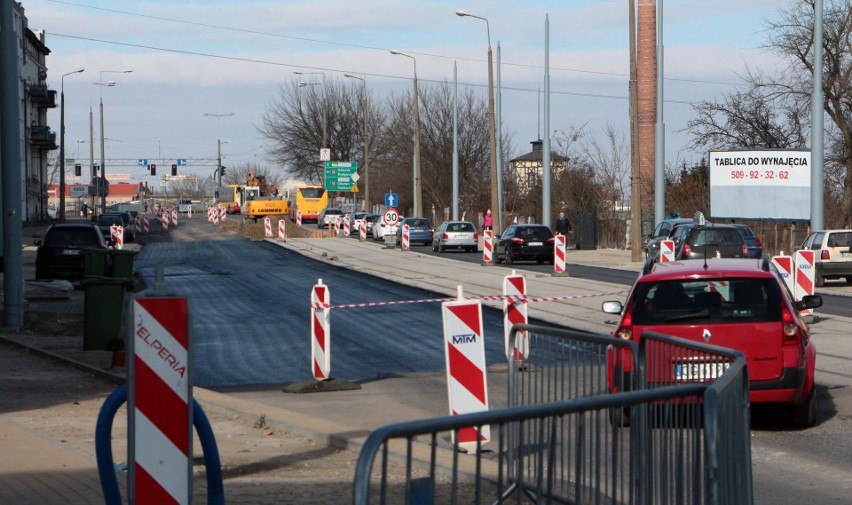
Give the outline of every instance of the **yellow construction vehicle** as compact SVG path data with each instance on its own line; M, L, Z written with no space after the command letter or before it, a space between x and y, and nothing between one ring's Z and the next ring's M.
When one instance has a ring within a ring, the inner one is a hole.
M246 191L247 198L242 208L242 214L248 218L252 219L256 222L258 218L275 215L287 216L289 209L289 202L277 196L266 195L266 187L265 176L255 176L250 170L247 175L246 185L246 189L257 189L257 192L251 191Z

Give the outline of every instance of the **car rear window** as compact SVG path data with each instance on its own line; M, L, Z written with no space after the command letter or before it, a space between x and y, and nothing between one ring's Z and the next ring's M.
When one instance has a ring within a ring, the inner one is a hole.
M702 229L694 230L687 241L694 246L710 245L729 246L741 245L744 239L736 229L727 228L725 229Z
M66 245L73 246L85 246L89 245L94 246L98 243L96 233L91 229L54 229L46 239L45 243L52 246L62 246Z
M536 239L547 239L553 237L553 235L550 229L546 227L542 226L537 226L535 227L519 227L516 235L527 240Z
M429 227L429 223L428 220L424 219L409 219L411 220L407 220L405 224L407 224L411 227Z
M678 324L713 324L781 321L781 294L777 282L769 278L739 278L737 279L690 279L640 283L635 290L632 308L634 324L643 325Z
M99 226L116 225L124 225L124 220L118 215L108 215L104 214L99 217L97 222Z
M827 247L841 247L852 246L852 233L846 232L840 233L830 233L827 243Z
M453 223L448 225L447 231L452 232L473 232L475 231L474 227L472 223Z

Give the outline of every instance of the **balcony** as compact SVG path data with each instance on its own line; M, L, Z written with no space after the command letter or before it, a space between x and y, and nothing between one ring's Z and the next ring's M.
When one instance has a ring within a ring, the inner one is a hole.
M56 141L56 133L51 131L48 126L39 126L35 125L30 127L30 132L29 139L31 144L41 150L52 150L57 148Z
M30 101L40 107L47 108L55 108L57 105L56 99L57 91L48 89L47 84L33 84L29 86L29 95Z

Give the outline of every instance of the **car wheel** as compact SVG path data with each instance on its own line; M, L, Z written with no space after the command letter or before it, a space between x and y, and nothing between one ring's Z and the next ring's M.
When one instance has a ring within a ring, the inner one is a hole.
M825 283L825 277L817 274L816 276L815 274L815 286L818 287L823 287Z
M808 428L814 426L816 423L816 413L817 409L816 400L816 388L812 387L810 394L805 402L792 408L791 417L792 423L795 427L802 428Z
M440 246L438 246L438 251L442 253L444 253L446 250L444 246L442 245Z
M498 264L502 263L503 259L498 255L496 254L495 253L493 257L495 265L496 264Z
M846 283L848 284L852 284L852 276L846 276Z

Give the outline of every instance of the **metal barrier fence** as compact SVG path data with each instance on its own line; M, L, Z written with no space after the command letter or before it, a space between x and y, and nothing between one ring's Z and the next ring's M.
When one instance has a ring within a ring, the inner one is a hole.
M369 437L360 454L355 477L353 503L360 505L371 503L517 503L700 504L715 505L751 502L751 476L747 377L744 358L740 353L656 334L644 335L639 345L605 336L518 324L512 332L528 336L529 355L510 368L509 408L487 412L401 423L380 428ZM490 425L498 447L478 447L474 454L462 456L453 441L460 429ZM621 374L611 373L616 356L630 361ZM695 375L684 376L684 364L711 363L706 367L686 367ZM704 376L715 370L721 373L716 381ZM635 390L616 394L606 394L610 389Z

